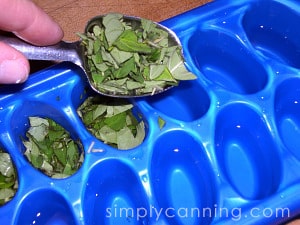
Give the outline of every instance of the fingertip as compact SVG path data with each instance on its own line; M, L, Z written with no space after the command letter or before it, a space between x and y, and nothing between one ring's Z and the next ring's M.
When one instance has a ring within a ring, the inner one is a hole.
M8 84L21 83L27 80L30 70L30 66L28 61L24 55L13 48L9 46L2 43L0 43L0 83L3 84Z
M27 80L29 73L29 65L27 65L26 61L25 61L21 59L6 59L0 63L0 83L5 84L13 84L22 83Z
M45 45L54 44L55 44L63 39L64 35L63 29L61 27L58 23L53 20L52 19L53 25L52 24L53 29L52 36L52 40L50 39L46 40L47 42L46 41Z
M61 27L52 17L47 14L37 5L33 1L21 0L3 0L5 1L0 0L0 7L6 9L0 13L0 29L8 31L13 33L17 36L26 41L35 45L42 45L40 46L50 45L54 44L58 42L62 39L64 35L63 31Z

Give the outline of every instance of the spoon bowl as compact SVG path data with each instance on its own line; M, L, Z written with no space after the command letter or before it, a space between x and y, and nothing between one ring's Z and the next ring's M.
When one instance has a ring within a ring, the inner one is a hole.
M127 98L142 97L153 95L166 91L175 86L171 84L166 85L162 88L153 89L153 92L143 93L136 93L133 89L124 94L112 91L103 90L98 88L95 83L91 74L89 66L87 62L87 55L83 45L82 44L83 40L72 42L61 41L55 45L47 46L38 46L32 45L18 38L2 36L0 34L0 41L5 43L15 48L21 52L30 60L42 60L59 62L62 61L68 61L73 63L79 66L84 72L87 78L89 84L94 91L99 94L111 97ZM168 40L169 46L180 46L180 55L183 62L183 55L180 41L174 32L166 27L158 23L152 21L153 24L159 29L163 30L168 33ZM88 22L85 28L85 33L90 32L96 24L98 26L105 15L101 15L93 18ZM130 16L123 15L123 22L130 22L134 26L138 26L141 22L141 18Z

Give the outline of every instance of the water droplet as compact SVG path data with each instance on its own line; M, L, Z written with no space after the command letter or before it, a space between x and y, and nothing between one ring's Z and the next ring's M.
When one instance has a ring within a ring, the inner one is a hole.
M177 148L173 150L176 154L177 153L179 152L179 148L178 150Z
M148 176L147 175L143 175L142 178L143 183L144 182L148 182Z

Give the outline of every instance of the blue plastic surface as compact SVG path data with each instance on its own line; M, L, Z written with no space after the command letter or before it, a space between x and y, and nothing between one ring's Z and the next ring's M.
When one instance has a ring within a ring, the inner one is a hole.
M52 225L157 224L167 225L239 224L281 224L300 213L300 53L300 5L298 1L278 0L264 0L225 1L219 0L167 20L162 23L176 32L182 43L188 69L198 76L197 81L186 81L167 92L154 97L136 99L131 101L141 113L147 126L146 138L140 146L127 151L117 150L99 141L87 131L75 110L90 93L81 70L70 63L63 63L34 74L24 85L0 87L0 143L11 155L17 170L19 181L19 188L14 198L0 209L0 224ZM85 153L84 163L77 173L65 179L51 179L32 167L24 157L21 137L28 130L28 116L40 116L52 118L70 132L73 138L82 140ZM158 123L159 117L167 122L161 130Z

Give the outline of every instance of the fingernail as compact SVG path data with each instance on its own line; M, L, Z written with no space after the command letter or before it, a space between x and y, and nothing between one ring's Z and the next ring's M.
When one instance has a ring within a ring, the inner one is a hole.
M17 59L13 60L5 60L1 62L0 67L0 83L4 84L8 84L19 83L24 82L27 78L29 73L29 69L28 68L24 63L24 61Z

